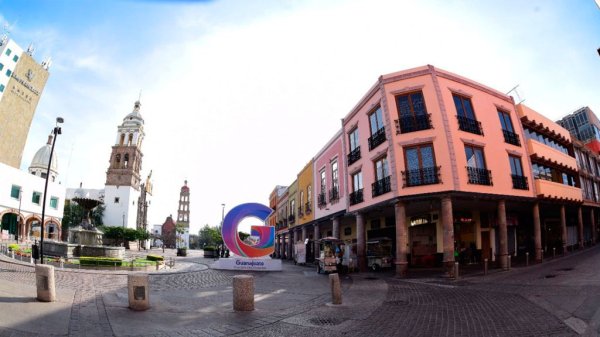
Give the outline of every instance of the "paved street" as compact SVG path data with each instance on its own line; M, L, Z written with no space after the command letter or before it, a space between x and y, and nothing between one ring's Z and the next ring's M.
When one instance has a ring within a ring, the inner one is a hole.
M284 263L284 272L256 273L255 312L239 313L232 311L232 277L238 273L213 270L206 267L213 261L202 258L198 251L185 258L178 258L174 270L151 273L151 309L144 312L134 312L128 309L127 272L56 270L58 302L42 303L35 301L35 279L32 266L22 263L14 263L4 256L0 261L0 336L217 336L228 335L251 336L473 336L596 336L600 320L600 248L596 246L536 266L515 268L507 272L493 271L487 276L475 273L456 281L443 278L436 273L413 273L409 279L396 279L391 273L355 274L342 278L344 305L335 307L327 303L331 301L327 276L317 274L314 268ZM172 256L173 251L167 251L166 256Z

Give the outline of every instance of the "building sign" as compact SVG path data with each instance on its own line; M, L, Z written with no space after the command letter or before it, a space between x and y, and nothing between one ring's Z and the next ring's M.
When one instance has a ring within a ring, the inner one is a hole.
M410 226L413 226L426 224L431 222L430 215L428 214L424 214L426 215L416 216L410 217Z
M13 78L19 83L24 86L28 89L33 93L38 96L39 96L39 91L32 86L31 84L19 77L13 72L11 76ZM34 76L28 74L28 78L30 77L33 79Z

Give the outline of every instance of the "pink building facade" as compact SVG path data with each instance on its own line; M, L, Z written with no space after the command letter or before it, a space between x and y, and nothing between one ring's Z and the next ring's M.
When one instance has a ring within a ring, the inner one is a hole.
M333 236L347 241L356 253L357 267L362 271L375 267L368 258L367 242L384 238L392 239L396 273L403 277L410 267L445 267L450 275L455 263L482 263L485 259L507 269L510 259L532 258L538 261L558 247L561 251L582 246L586 238L583 233L595 233L593 212L586 212L589 216L581 216L582 195L573 145L568 132L557 124L523 105L516 105L510 96L466 78L429 65L381 76L342 120L342 128L313 159L315 220L302 226L312 229L311 239Z

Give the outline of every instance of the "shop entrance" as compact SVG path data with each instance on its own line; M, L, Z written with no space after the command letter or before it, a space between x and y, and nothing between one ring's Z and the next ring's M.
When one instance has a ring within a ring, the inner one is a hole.
M17 215L13 213L8 213L4 215L3 214L1 221L1 229L4 231L8 231L9 235L13 235L16 237L18 233L17 224Z
M423 224L413 225L409 226L410 250L410 264L413 266L418 266L431 267L435 266L437 249L436 228L435 223L428 222Z

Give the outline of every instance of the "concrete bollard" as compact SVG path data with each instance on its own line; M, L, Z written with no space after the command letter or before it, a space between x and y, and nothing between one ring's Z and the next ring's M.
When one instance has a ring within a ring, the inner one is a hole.
M146 274L136 273L138 274L128 274L128 290L129 308L136 311L142 311L146 310L150 308L149 293L149 276Z
M339 274L335 273L329 275L330 284L331 286L332 300L332 304L335 305L341 305L342 303L342 295Z
M59 265L61 269L64 269L64 262L63 258L60 258L59 261Z
M30 264L34 264L34 261L33 256L30 256Z
M459 262L455 262L454 267L454 276L455 280L458 280L459 278Z
M553 251L553 258L557 257L556 256L556 249L554 246Z
M156 261L156 271L160 270L159 269L159 265L160 267L159 261Z
M234 311L254 311L254 277L251 275L237 275L233 277L233 305Z
M14 251L11 250L10 255L13 260L15 258L15 254Z
M484 275L487 275L488 273L488 260L486 257L484 260Z
M509 254L507 257L508 261L507 259L507 265L509 271L511 269L511 265L512 255Z
M50 265L36 265L35 268L36 277L37 299L38 301L47 302L54 302L56 299L55 282L54 271L54 267Z
M529 252L526 252L526 266L530 265L529 264Z

